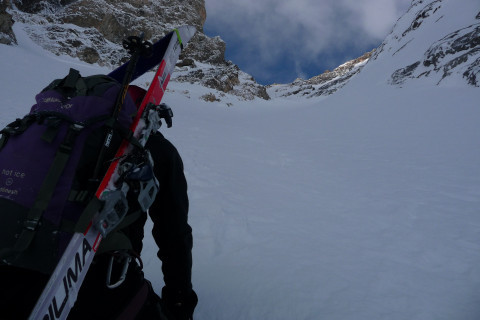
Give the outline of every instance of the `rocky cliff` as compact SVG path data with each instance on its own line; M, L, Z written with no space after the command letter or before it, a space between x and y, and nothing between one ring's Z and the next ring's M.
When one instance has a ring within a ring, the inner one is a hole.
M204 0L183 1L179 0L58 0L0 0L0 43L14 45L16 41L12 26L14 21L21 23L30 38L47 50L59 55L64 54L79 58L83 61L113 68L128 59L120 44L123 38L130 35L144 32L147 39L156 40L177 26L187 24L195 26L198 31L181 57L179 65L183 66L182 72L174 74L177 81L195 82L212 89L212 93L206 100L219 100L223 94L233 94L242 99L250 100L255 98L270 99L268 91L276 95L286 95L298 93L308 96L330 94L338 89L354 74L360 70L361 64L353 62L309 80L298 80L293 84L277 87L275 91L259 84L249 75L240 70L233 62L225 60L226 43L219 37L208 37L203 32L203 25L207 16Z
M296 79L292 84L276 84L268 86L268 92L270 96L276 97L280 96L285 97L294 95L299 96L303 96L308 98L329 95L335 92L344 86L355 74L359 73L372 55L374 50L368 52L356 59L350 60L331 71L325 71L324 73L306 80L304 79Z
M10 7L8 0L0 0L0 44L7 44L7 45L16 43L16 39L12 28L14 21L11 15L6 11Z
M59 55L64 54L79 58L85 62L113 68L129 59L120 44L125 37L143 32L147 39L156 40L180 25L194 25L197 29L197 33L181 57L181 65L195 68L195 62L210 65L203 75L199 74L203 71L193 70L190 81L195 81L220 92L234 94L243 99L252 99L256 97L268 99L265 88L254 81L243 82L245 76L233 62L225 60L226 43L219 37L209 38L203 32L203 25L206 19L205 0L184 1L180 0L126 0L120 1L104 0L3 0L0 4L0 43L14 45L16 41L12 26L14 22L22 23L25 30L34 41L45 49ZM179 81L187 81L184 76Z
M226 94L234 95L243 100L249 100L259 98L268 100L272 97L299 96L308 98L329 95L340 89L370 61L386 58L395 71L384 70L389 75L386 81L395 86L400 86L413 79L430 78L439 84L458 76L472 86L480 86L480 7L470 13L455 14L455 12L468 5L475 9L475 0L468 0L459 7L446 0L413 0L410 9L399 20L379 48L311 79L297 79L293 83L262 86L232 62L225 60L226 43L219 37L208 37L202 32L207 15L204 0L119 0L0 0L0 44L16 45L16 39L12 26L16 23L20 24L29 37L45 49L58 55L65 54L79 58L83 61L113 68L126 60L127 56L120 44L124 37L144 32L147 39L156 40L177 26L186 24L195 26L198 30L179 60L180 69L174 74L174 81L197 83L211 89L211 93L204 98L209 101L218 101ZM420 46L424 53L422 57L415 54Z
M127 58L120 44L125 37L143 32L146 39L157 40L178 25L188 24L194 26L202 33L206 15L204 0L189 1L187 2L179 0L174 1L128 0L119 1L109 0L16 0L2 1L7 4L7 10L15 21L23 23L29 36L46 49L56 54L67 54L88 62L106 66L116 66ZM205 39L197 36L195 42L200 42Z
M407 82L424 79L429 79L438 85L448 82L463 82L476 87L480 87L480 7L478 1L470 0L465 0L459 3L446 0L414 0L409 10L397 22L391 33L384 41L373 56L371 60L389 60L391 65L399 61L409 61L409 64L400 63L387 81L394 86L401 86ZM421 56L417 52L422 52Z

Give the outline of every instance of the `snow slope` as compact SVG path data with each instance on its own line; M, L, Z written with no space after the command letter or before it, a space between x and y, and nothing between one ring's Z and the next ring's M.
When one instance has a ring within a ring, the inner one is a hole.
M194 258L193 281L200 300L195 318L199 320L229 319L418 320L475 320L480 318L480 126L479 89L468 85L460 78L452 78L447 85L437 86L427 78L405 82L401 89L387 84L388 77L398 66L410 64L408 59L389 64L386 58L380 58L370 63L341 90L326 98L278 98L268 101L258 99L248 102L227 96L218 103L208 103L199 99L208 89L192 84L171 82L165 99L174 109L174 127L161 130L177 146L184 159L191 204L190 221L194 231ZM85 75L106 72L103 68L83 64L68 57L56 57L41 50L28 40L17 26L18 47L1 46L0 127L25 114L33 103L34 95L54 78L64 76L72 65ZM162 288L162 276L154 242L147 236L143 255L147 276L158 291Z

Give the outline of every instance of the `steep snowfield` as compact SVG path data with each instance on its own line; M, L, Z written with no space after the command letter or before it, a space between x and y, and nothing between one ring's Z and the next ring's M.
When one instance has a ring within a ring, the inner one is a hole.
M194 231L194 258L193 281L200 300L195 318L199 320L250 319L399 320L475 320L480 318L480 106L480 89L468 86L461 78L452 78L447 85L436 86L426 78L405 83L402 88L387 85L386 80L395 68L411 63L406 57L390 66L386 57L369 64L346 86L332 96L317 99L281 98L243 102L228 96L219 103L208 103L197 99L209 91L201 86L171 82L165 99L174 109L174 127L160 129L178 148L184 159L191 204L190 221ZM18 26L19 47L1 46L0 127L23 115L33 103L33 96L53 78L64 76L72 65L86 75L107 70L82 64L72 58L51 56L26 40ZM158 291L162 288L162 276L154 242L147 235L143 255L147 276ZM140 85L150 78L146 76L139 80Z
M480 271L477 266L480 261L480 170L478 89L462 88L405 88L377 87L375 91L359 84L355 90L348 89L323 101L277 101L225 108L205 105L179 97L170 97L176 106L176 129L168 133L183 154L189 180L192 205L191 221L195 231L195 285L202 299L198 319L477 319L480 315Z

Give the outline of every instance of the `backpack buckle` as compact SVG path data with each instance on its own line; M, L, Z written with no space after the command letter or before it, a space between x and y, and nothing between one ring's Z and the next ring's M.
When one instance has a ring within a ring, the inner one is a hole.
M40 219L28 219L30 220L26 220L23 225L24 225L24 228L31 231L35 231L40 223Z
M58 149L64 153L70 154L73 149L74 144L77 137L80 132L84 127L85 126L79 123L74 123L69 126L69 127L63 142L59 147L60 148Z

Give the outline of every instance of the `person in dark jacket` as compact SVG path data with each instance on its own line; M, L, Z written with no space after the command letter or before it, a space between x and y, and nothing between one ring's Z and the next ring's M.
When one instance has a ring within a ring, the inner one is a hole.
M140 256L143 247L144 227L147 217L146 213L140 215L138 219L120 231L128 237L132 247L128 256L131 260L124 260L125 256L116 258L116 251L96 255L78 294L77 300L67 319L91 319L108 320L112 319L163 320L193 320L193 313L198 301L197 296L192 287L192 230L188 222L188 214L189 204L187 192L187 184L183 170L183 162L177 150L160 132L156 132L149 138L146 148L150 151L154 164L154 173L159 182L159 191L149 211L154 226L152 232L153 237L159 248L158 256L161 261L165 285L162 290L161 298L154 292L149 281L144 278ZM50 276L34 271L21 269L6 265L0 265L0 319L27 319ZM113 263L111 274L114 279L121 273L122 265L127 261L128 270L124 281L117 288L108 288L106 284L106 276L111 259L120 263ZM134 100L140 100L145 91L137 88L130 91ZM129 202L130 211L136 211L139 206Z
M149 214L154 226L152 232L155 241L159 248L158 256L162 262L162 268L165 285L162 290L161 301L150 288L150 294L140 313L135 319L162 319L162 314L169 320L185 320L192 319L194 309L198 299L192 288L191 276L192 262L192 230L188 223L188 207L187 184L183 171L183 162L177 150L161 133L157 132L150 137L146 147L151 153L154 163L154 172L159 182L159 190L155 200L149 210ZM117 288L111 290L105 286L105 277L109 258L109 254L104 254L94 259L95 265L91 267L79 294L75 307L71 310L69 319L85 319L92 316L84 310L99 310L97 315L98 319L110 319L113 314L118 314L118 309L105 308L105 305L114 306L120 306L129 305L134 297L133 293L139 292L144 284L143 275L140 267L135 261L130 263L125 282ZM123 231L131 241L134 252L139 255L142 251L144 234L144 225L147 219L146 213ZM103 297L92 302L91 296L98 296ZM122 266L113 266L118 270Z

